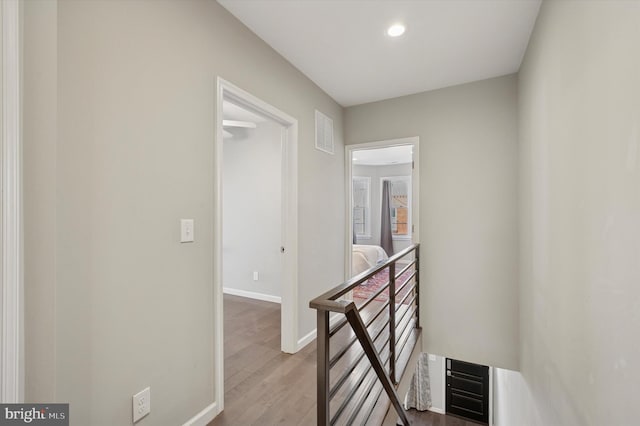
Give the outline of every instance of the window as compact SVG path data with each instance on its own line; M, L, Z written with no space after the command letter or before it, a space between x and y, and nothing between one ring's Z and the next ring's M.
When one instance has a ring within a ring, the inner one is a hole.
M385 177L381 178L381 189L382 187L382 182L386 180L390 182L390 198L391 219L392 235L393 239L411 239L411 231L412 227L411 216L411 176L398 176L396 177Z
M354 176L353 179L352 195L353 199L353 226L356 237L365 238L371 238L370 207L370 177L358 177Z

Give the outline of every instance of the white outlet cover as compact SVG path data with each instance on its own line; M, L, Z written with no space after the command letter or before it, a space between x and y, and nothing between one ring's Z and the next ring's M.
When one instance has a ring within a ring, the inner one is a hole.
M150 387L148 387L133 396L132 400L133 418L133 422L135 423L150 413Z

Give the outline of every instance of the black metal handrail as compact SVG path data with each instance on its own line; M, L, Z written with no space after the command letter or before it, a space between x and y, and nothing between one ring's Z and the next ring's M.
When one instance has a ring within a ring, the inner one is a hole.
M397 361L411 337L411 328L419 329L419 244L414 244L384 262L358 275L314 299L310 303L310 307L317 310L317 349L318 353L317 374L317 425L335 425L361 387L366 382L356 401L357 408L353 410L346 423L351 424L357 416L365 401L369 398L377 378L386 394L404 425L409 423L396 391L397 382ZM387 282L363 303L359 307L353 301L340 299L385 269L389 271ZM331 388L330 372L354 346L356 339L360 344L363 352L354 354L355 361L346 366L340 377ZM332 357L330 351L330 340L348 324L355 335L351 338ZM387 291L388 299L377 312L364 319L361 313L368 305L377 299ZM332 399L341 392L347 394L332 418L330 404ZM396 275L396 263L415 252L414 258ZM330 312L346 315L335 326L330 326ZM397 287L395 282L413 267L413 272ZM387 309L388 319L377 325L380 316ZM350 389L342 387L350 378L356 384ZM358 370L365 355L370 364ZM374 377L365 380L372 370L376 373ZM405 296L399 296L402 291L406 291ZM378 343L381 336L387 337ZM380 394L372 400L377 401ZM370 326L375 329L370 333ZM399 305L395 299L400 298ZM397 327L402 328L398 333ZM415 302L415 308L411 308Z

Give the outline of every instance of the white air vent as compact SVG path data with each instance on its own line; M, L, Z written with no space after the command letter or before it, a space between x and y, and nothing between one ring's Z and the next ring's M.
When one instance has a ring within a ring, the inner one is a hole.
M316 138L315 145L317 149L330 154L334 154L333 120L317 110L315 112L315 129Z

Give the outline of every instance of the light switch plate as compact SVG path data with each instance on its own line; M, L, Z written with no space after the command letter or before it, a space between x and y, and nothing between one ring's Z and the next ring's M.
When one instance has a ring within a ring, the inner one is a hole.
M150 387L148 387L133 396L132 400L133 406L133 422L135 423L150 413Z
M194 242L194 219L181 219L181 243Z

